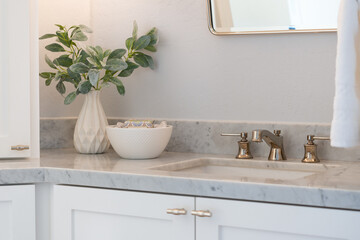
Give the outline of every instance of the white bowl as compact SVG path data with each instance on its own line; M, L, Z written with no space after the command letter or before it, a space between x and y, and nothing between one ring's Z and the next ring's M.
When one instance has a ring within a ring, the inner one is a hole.
M119 128L113 125L106 127L107 135L114 149L120 157L128 159L143 159L156 158L163 152L169 141L171 136L173 127L169 125L167 127L151 128Z

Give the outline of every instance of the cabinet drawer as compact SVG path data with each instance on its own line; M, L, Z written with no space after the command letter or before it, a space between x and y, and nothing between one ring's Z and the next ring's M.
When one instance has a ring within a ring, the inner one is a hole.
M194 207L194 198L188 197L166 195L102 189L80 187L60 186L54 186L53 211L53 240L69 240L73 239L80 240L118 240L120 239L133 240L145 239L150 240L166 240L171 239L175 240L194 239L194 217L189 213ZM179 215L167 214L167 209L178 209L183 208L188 211L186 215Z
M280 240L328 240L341 239L356 240L360 239L360 212L354 211L340 210L310 207L293 206L287 205L249 202L213 199L196 198L196 208L199 210L210 210L212 217L208 218L196 218L196 232L197 240L236 240L240 239L255 240L273 239Z
M19 185L17 186L0 186L0 240L35 240L35 187L32 185Z

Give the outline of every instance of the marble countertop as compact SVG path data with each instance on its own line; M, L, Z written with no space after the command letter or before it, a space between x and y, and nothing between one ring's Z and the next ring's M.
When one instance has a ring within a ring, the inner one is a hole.
M204 172L191 172L171 171L154 167L161 166L182 161L203 158L220 158L227 162L234 158L228 155L213 155L185 153L176 153L164 152L158 159L144 160L130 160L122 159L112 151L104 154L94 155L77 154L73 149L42 150L41 159L4 160L0 160L0 184L53 183L130 190L197 196L256 201L325 207L360 210L360 161L355 162L347 161L323 161L319 164L311 165L301 163L297 160L288 160L284 162L271 164L277 168L284 171L290 166L294 168L313 168L317 170L312 174L308 174L303 177L291 177L286 179L268 178L260 176L243 177L219 172L212 174ZM268 162L262 158L257 160L244 160L251 164Z

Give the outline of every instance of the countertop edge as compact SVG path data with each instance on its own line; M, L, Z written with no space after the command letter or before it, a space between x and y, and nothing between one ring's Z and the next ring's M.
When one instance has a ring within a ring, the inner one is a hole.
M251 201L320 207L343 209L356 210L360 211L360 191L351 190L309 187L258 183L252 183L205 179L187 178L151 175L132 173L111 172L90 170L84 170L47 167L12 169L0 169L0 185L43 183L48 183L70 185L75 185L87 187L95 187L111 189L138 191L192 196Z

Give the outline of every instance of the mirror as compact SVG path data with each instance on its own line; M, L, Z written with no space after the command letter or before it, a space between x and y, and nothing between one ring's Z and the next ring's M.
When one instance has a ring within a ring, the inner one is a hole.
M209 28L212 33L216 35L239 34L283 33L310 32L327 32L336 31L338 10L341 0L208 0L209 22Z

